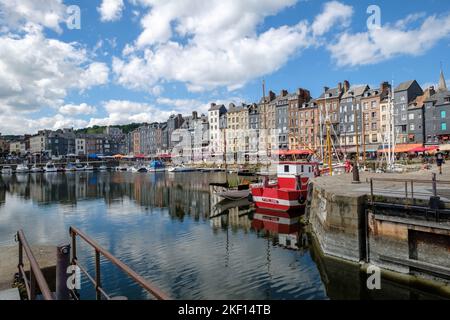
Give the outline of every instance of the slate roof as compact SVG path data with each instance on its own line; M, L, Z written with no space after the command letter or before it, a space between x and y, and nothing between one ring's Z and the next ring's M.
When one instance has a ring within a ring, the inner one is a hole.
M342 99L344 99L354 97L358 97L363 95L365 91L369 89L370 88L366 85L362 85L364 86L352 86L347 92L343 94Z
M340 97L341 92L340 92L338 87L334 88L331 88L326 91L323 93L322 93L320 97L315 100L321 100L327 98L327 99L338 98Z
M410 80L405 82L404 82L398 85L395 89L396 92L408 90L409 86L410 88L411 86L415 81L416 80Z

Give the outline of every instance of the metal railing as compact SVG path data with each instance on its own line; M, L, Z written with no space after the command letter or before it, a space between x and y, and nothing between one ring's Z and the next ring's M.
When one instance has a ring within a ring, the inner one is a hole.
M101 301L102 296L109 300L114 298L106 293L101 284L101 269L100 256L102 255L108 260L120 269L154 297L159 300L170 300L168 296L146 280L114 256L108 251L101 247L98 243L79 230L71 226L69 231L72 241L72 264L80 268L80 269L86 276L94 286L96 291L96 299ZM77 248L76 243L77 235L95 250L95 278L91 276L83 266L79 262L77 256ZM76 295L74 295L75 299Z
M433 218L436 222L443 221L448 221L450 218L449 200L450 196L450 188L448 189L449 193L444 195L438 191L438 185L443 185L450 186L450 181L436 180L436 174L433 175L431 180L419 179L399 179L393 178L389 179L377 178L371 178L369 182L370 184L370 193L369 204L373 210L378 209L385 211L388 210L394 210L418 217L424 218L428 220ZM383 182L383 188L375 189L374 182ZM423 185L431 187L431 190L423 190ZM422 191L417 186L422 185ZM386 185L386 183L392 183L393 185Z
M381 191L381 194L385 194L388 193L392 196L403 197L406 199L414 200L416 196L420 196L427 197L431 196L435 197L439 197L438 189L438 185L445 185L450 186L450 181L440 180L436 180L436 174L433 174L431 180L419 179L407 179L385 178L370 178L370 199L373 203L377 191ZM375 189L375 182L391 182L395 184L398 188L395 189L383 187L383 189ZM420 184L423 185L430 185L432 189L431 194L428 192L420 192L414 187Z
M45 300L54 300L53 294L50 290L46 280L36 259L28 243L24 234L23 230L19 230L16 235L16 240L19 245L19 262L18 267L20 276L23 280L26 288L27 294L29 300L35 300L37 295L36 289L39 288L44 299ZM24 266L23 260L24 256L23 254L24 252L29 261L30 265L30 279L28 279Z

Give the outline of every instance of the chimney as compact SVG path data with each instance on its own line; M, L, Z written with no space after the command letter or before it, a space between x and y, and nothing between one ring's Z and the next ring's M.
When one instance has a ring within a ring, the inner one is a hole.
M350 88L350 84L348 80L345 80L343 84L344 93L345 92L347 92Z
M431 96L435 94L436 93L435 88L434 86L430 86L429 89L429 95Z
M192 115L193 120L197 120L198 118L198 114L195 110L194 112L193 110Z
M288 95L288 91L283 89L282 91L281 89L280 96L284 97Z
M216 103L211 103L211 108L215 107L216 105Z
M329 89L329 87L325 86L324 88L324 92L327 92Z
M269 101L273 101L276 97L276 95L273 91L269 91Z
M389 82L385 82L387 81L383 82L382 82L380 86L380 91L383 93L387 91L388 89L389 91L390 86Z
M342 92L342 84L340 81L338 84L338 92Z

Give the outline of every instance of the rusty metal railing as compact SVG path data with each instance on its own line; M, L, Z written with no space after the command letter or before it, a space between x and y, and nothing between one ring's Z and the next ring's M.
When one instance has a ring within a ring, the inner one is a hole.
M159 300L169 300L170 298L155 286L146 280L114 256L108 251L103 248L95 241L79 230L71 226L69 231L72 241L72 264L78 266L94 286L96 291L96 299L101 301L102 296L109 300L114 299L106 293L101 284L101 269L100 256L102 255L108 260L120 269L154 297ZM77 235L95 250L95 278L91 276L83 266L79 262L77 256L77 248L76 243Z
M46 280L36 259L30 247L24 234L23 230L19 230L16 235L16 240L19 245L19 262L18 267L20 276L23 280L26 288L27 294L29 300L35 300L37 295L36 291L37 287L38 287L42 295L45 300L54 300L53 294L50 290ZM28 279L24 266L23 260L24 256L23 254L24 252L29 261L30 265L30 279Z

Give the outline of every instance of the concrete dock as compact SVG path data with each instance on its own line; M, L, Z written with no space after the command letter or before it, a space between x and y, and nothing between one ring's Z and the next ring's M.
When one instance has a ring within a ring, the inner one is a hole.
M14 276L18 271L18 246L10 246L6 247L0 247L0 291L11 289L14 281ZM31 248L39 265L43 269L44 275L55 273L54 272L56 261L56 247L52 246L32 246ZM24 259L25 270L29 271L29 264L25 254ZM49 284L54 283L54 280L49 282Z
M450 185L438 181L450 181L450 166L445 164L442 175L437 174L437 188L433 190L432 174L437 173L437 169L398 174L380 174L360 172L360 184L352 184L353 174L347 174L330 177L324 176L312 180L309 187L307 218L322 252L326 255L356 263L375 265L387 271L395 272L429 280L434 280L449 284L450 274L450 221L448 211L450 207ZM430 205L430 198L436 195L439 197L439 208L447 213L437 217ZM450 286L446 285L444 290L448 294ZM376 179L371 187L370 178ZM399 180L414 180L405 182ZM373 190L373 202L371 195Z

